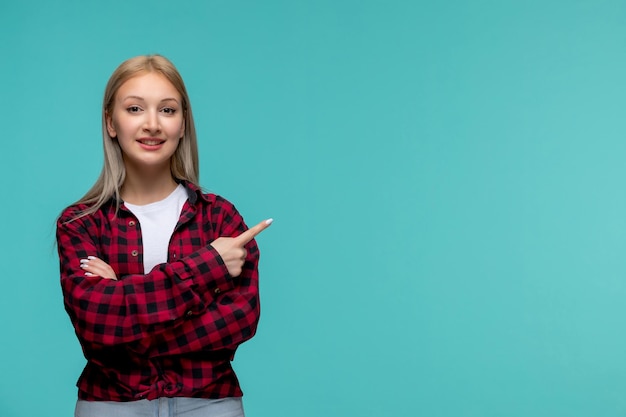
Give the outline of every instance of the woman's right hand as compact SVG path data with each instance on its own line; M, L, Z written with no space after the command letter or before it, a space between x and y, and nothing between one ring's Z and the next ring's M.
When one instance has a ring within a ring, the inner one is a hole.
M82 269L86 271L84 276L93 277L97 276L108 279L117 280L116 275L112 267L102 260L94 256L88 256L88 259L80 259L80 265Z
M268 219L249 229L236 237L220 237L210 244L220 255L229 273L232 277L236 277L241 274L243 265L248 251L243 247L262 231L268 227L272 223L273 219Z

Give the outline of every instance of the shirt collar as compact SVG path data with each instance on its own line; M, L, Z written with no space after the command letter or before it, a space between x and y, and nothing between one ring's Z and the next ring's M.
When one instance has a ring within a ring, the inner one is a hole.
M175 179L177 183L182 184L186 191L190 204L195 204L198 200L200 198L208 202L210 201L207 195L203 193L202 189L197 185L186 180ZM111 199L114 204L117 202L121 205L124 201L120 198L118 201L113 195Z
M199 198L203 199L208 202L209 200L206 194L204 194L201 188L197 185L188 181L184 180L176 180L184 186L187 192L189 202L193 205L197 202Z

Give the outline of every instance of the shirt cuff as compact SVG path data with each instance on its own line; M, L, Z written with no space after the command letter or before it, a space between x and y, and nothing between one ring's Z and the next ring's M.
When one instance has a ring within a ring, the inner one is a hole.
M207 246L180 260L185 264L184 272L182 270L178 275L181 280L193 279L194 284L208 288L210 291L217 295L230 290L234 287L233 281L219 253L211 246Z

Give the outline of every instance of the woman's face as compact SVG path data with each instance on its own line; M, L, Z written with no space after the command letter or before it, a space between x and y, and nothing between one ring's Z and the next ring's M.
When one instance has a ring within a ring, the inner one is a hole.
M184 120L181 96L173 85L163 76L157 73L147 72L136 76L123 83L115 95L112 114L107 114L107 129L110 136L116 138L121 148L128 173L153 171L157 169L170 169L170 160L184 134Z

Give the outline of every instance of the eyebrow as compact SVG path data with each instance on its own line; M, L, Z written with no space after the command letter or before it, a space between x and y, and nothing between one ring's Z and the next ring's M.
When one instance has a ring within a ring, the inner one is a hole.
M122 101L129 99L135 99L143 101L145 101L146 100L142 97L133 95L130 95L123 98L122 97ZM176 101L174 102L178 103L178 100L177 99L172 97L173 98L165 98L159 101L161 102L172 101Z

